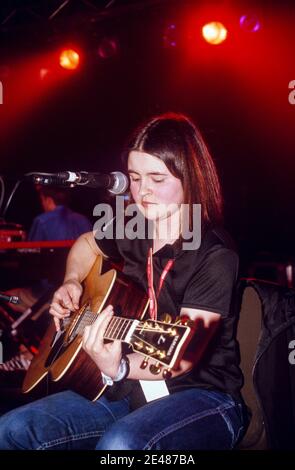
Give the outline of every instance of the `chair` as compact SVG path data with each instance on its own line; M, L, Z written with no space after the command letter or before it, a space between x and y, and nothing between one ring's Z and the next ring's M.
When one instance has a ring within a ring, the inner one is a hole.
M240 366L244 375L244 384L242 390L242 394L251 415L251 420L246 433L242 440L238 445L238 449L247 450L258 450L267 449L267 443L262 411L260 407L257 395L253 382L253 375L256 353L261 330L262 310L262 303L257 293L253 287L241 285L241 292L242 296L237 333L237 338L239 342L240 348L241 361Z

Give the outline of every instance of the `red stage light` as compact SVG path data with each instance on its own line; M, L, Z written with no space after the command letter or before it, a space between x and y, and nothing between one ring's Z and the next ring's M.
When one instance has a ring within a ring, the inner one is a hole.
M226 39L227 35L227 30L222 23L216 21L214 22L210 22L203 26L202 31L203 38L209 43L213 45L217 45L220 44Z
M75 70L79 66L80 58L78 52L72 49L66 49L61 52L59 59L59 63L62 68L69 70Z

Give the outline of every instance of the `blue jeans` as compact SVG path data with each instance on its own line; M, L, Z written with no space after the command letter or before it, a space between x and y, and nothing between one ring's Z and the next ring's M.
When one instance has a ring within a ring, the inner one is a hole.
M237 403L227 394L195 388L181 391L149 403L130 413L128 397L118 401L108 401L104 396L94 403L70 391L55 394L9 412L0 419L0 449L74 450L79 449L114 450L165 450L232 449L244 431L242 405Z

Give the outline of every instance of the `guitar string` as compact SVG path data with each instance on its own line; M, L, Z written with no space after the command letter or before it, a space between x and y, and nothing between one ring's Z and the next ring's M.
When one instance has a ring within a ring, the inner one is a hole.
M143 341L149 346L153 347L153 344L145 340ZM134 335L134 337L140 340L142 340L142 338L136 335Z
M134 331L138 331L142 330L147 332L166 333L167 333L167 330L163 329L157 325L154 327L147 327L139 325L135 327ZM83 327L88 326L94 323L94 321L92 322L85 322L84 321L85 325L81 322L79 325L83 330ZM182 326L180 325L171 324L170 326L176 327L179 328ZM134 320L130 320L131 323ZM108 330L107 328L106 333Z
M169 333L168 331L160 328L159 329L155 328L147 328L143 326L139 326L135 327L134 331L155 332L156 333ZM88 326L90 324L88 324L84 326ZM178 324L177 327L178 328L179 328ZM115 339L117 339L116 337Z
M126 318L118 317L114 317L111 321L106 330L105 335L108 339L120 339L124 337L126 329L129 326L128 323L132 324L136 320ZM95 314L86 312L82 318L75 327L75 330L84 330L85 326L92 325L97 319L99 314ZM139 325L135 327L134 331L138 331L143 330L146 332L167 333L167 330L162 329L157 323L154 327L147 327L143 324L144 325ZM124 331L120 333L120 329L121 331L124 327ZM116 334L114 336L114 332L111 330L115 330ZM82 331L77 331L78 335ZM175 324L166 324L171 326ZM179 325L176 326L179 327Z
M152 353L147 354L143 352L139 351L136 352L140 352L139 353L147 356L149 356L154 359L158 361L159 362L161 362L165 364L163 365L170 365L166 363L164 363L164 362L164 358L160 359L156 357L153 356ZM146 344L151 347L155 347L150 343L149 344L146 340L145 342ZM137 335L133 335L140 340L141 340L141 338L136 336ZM159 349L156 350L159 351ZM170 360L169 363L171 362ZM155 352L156 354L156 351Z
M106 330L105 335L115 336L113 339L123 338L128 327L128 323L132 324L133 320L125 318L118 317L114 317L111 321ZM78 333L84 330L85 326L92 325L96 320L98 314L91 314L87 313L89 314L84 314L84 318L81 319L78 324L76 329L79 329ZM123 327L125 329L122 331Z
M104 335L104 339L118 339L118 336L114 337L108 335L117 327L116 323L119 324L121 330L121 326L125 326L124 331L120 339L122 339L126 330L129 325L128 324L132 324L134 320L120 317L114 317L110 323L111 328L108 334L108 327ZM93 324L96 319L97 314L92 314L85 311L84 318L82 317L75 327L79 328L83 328L83 323ZM145 339L135 334L133 334L134 339L138 339L139 341L143 341L146 347L154 348L154 345ZM133 330L135 331L137 330L147 332L155 332L155 328L145 328L144 324L138 326ZM163 360L156 357L151 353L149 354L143 353L145 352L137 351L143 355L146 355L162 363L167 366L167 365ZM165 332L160 329L161 328L157 325L161 333ZM160 333L157 330L156 333ZM154 352L156 353L159 349ZM127 326L124 324L127 323Z
M93 324L96 320L97 319L99 314L95 314L87 312L87 313L84 318L80 321L80 325L83 321L84 323L89 322L89 324ZM123 317L113 317L111 320L111 326L113 326L112 323L114 321L121 320L119 321L123 323L126 322L132 323L137 320L135 319L131 319ZM154 327L151 327L151 329L157 329L155 328L162 329L159 325L159 323L169 326L179 326L181 325L172 324L161 322L157 322ZM144 320L144 323L146 322L150 322L151 320L146 319L148 320ZM140 328L138 325L136 328ZM143 323L141 320L140 323Z

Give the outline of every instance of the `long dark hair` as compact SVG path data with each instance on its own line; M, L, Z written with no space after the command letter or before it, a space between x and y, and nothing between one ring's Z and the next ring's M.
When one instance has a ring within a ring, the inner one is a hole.
M124 152L125 165L129 154L132 150L148 153L161 159L173 175L181 180L184 192L184 203L189 204L190 208L194 204L201 204L202 212L202 228L218 224L222 222L222 211L223 202L219 180L217 173L216 168L208 149L200 132L190 119L186 116L176 113L166 113L150 119L136 130L129 141Z

